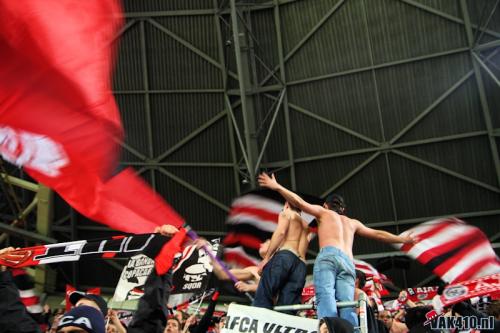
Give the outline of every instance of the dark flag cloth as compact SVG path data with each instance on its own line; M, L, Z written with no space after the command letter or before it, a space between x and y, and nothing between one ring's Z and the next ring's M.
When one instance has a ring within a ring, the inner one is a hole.
M403 251L423 264L445 282L452 283L469 280L496 273L500 273L500 261L486 236L480 229L455 218L446 218L423 223L402 233L403 236L412 233L418 240L413 244L396 245Z
M84 240L23 248L6 253L0 256L0 265L15 268L25 267L46 264L64 262L77 261L81 259L98 259L127 258L137 254L142 253L146 255L155 261L156 272L160 275L165 274L172 265L175 254L181 251L181 247L185 237L186 229L182 229L171 238L157 234L143 234L128 236L117 236L107 239Z
M56 191L61 197L82 214L93 220L107 225L116 230L133 233L153 232L155 225L170 224L179 227L183 223L182 218L157 195L129 168L113 176L117 164L119 149L118 142L123 139L123 131L117 106L111 92L111 77L114 49L111 45L123 24L119 2L115 0L60 0L22 1L0 0L0 52L2 59L0 70L0 154L6 160L23 168L31 177Z
M179 260L173 268L173 288L170 295L184 293L198 293L204 291L207 287L213 270L213 266L210 256L202 249L198 249L193 244L184 248L182 255ZM211 240L209 248L214 256L219 257L220 255L220 238Z
M258 265L261 259L258 253L260 243L271 238L272 234L276 228L279 214L283 209L285 201L281 195L274 191L266 189L257 189L246 193L234 199L226 221L228 232L226 236L223 240L224 250L224 261L234 266L249 266ZM311 203L316 204L322 204L324 200L308 195L300 194L302 198ZM317 228L317 223L313 216L303 213L302 216L306 222L310 223L311 228Z

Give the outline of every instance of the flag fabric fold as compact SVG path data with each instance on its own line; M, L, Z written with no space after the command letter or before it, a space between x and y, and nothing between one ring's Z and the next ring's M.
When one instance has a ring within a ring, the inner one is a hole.
M424 265L444 281L450 283L455 283L493 274L500 273L500 261L485 234L478 228L470 225L456 218L439 219L423 223L402 233L403 236L410 233L418 239L414 244L395 245L401 250Z
M3 64L0 68L0 153L5 160L24 168L31 177L56 191L60 196L83 215L117 230L134 233L153 232L155 225L170 224L179 227L183 223L182 218L129 169L113 176L118 160L119 146L117 142L123 140L123 131L117 106L111 92L111 76L114 50L112 44L122 26L119 3L115 0L50 0L25 2L0 0L0 50Z

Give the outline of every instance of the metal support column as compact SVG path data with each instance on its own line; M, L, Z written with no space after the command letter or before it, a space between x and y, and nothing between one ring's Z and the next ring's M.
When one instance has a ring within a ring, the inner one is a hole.
M230 5L231 25L233 33L233 37L237 69L241 99L241 107L243 119L245 144L249 167L248 171L248 180L252 187L256 187L256 179L254 169L258 154L258 141L255 134L256 130L256 126L255 111L253 97L249 92L252 88L250 64L250 56L245 28L242 23L239 17L244 15L238 15L238 10L236 7L236 0L230 0Z
M36 229L38 234L46 236L51 236L51 227L53 219L53 213L52 209L53 205L53 192L47 187L39 183L36 196L37 202L37 216ZM49 265L38 265L35 269L35 274L34 276L36 289L40 292L45 292L47 288L52 289L55 285L55 276L49 273L50 269Z
M291 186L293 191L297 191L296 182L296 177L294 157L292 136L291 129L290 112L286 82L285 62L285 58L283 50L283 45L281 28L281 24L279 2L278 0L275 0L274 14L277 44L279 63L280 76L282 83L284 87L284 99L283 103L285 120L287 143L287 147L288 157L290 165L290 170Z
M220 17L218 11L218 0L213 0L213 4L216 12L214 16L214 20L218 43L219 61L221 64L221 73L223 85L224 94L223 98L225 103L229 98L227 95L227 84L228 74L226 69L226 65L224 49L224 42L222 37L222 33L220 23ZM231 112L230 105L225 106L226 114L226 119L228 130L228 134L231 153L231 157L233 166L233 174L235 185L235 190L237 195L241 194L239 171L240 171L236 153L236 146L234 136L234 132L232 124L231 116Z
M465 28L468 44L470 48L470 54L480 99L481 106L486 127L492 156L496 172L497 180L497 185L500 185L500 159L497 145L495 139L490 111L488 103L480 66L473 54L474 41L473 36L474 36L473 32L466 0L460 0L460 5L465 25Z

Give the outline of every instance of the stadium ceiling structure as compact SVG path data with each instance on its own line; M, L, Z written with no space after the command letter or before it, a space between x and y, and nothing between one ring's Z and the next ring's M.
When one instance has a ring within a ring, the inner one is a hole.
M200 234L209 237L223 236L232 198L256 186L256 175L262 171L275 172L279 180L292 189L321 197L337 191L347 199L349 214L370 226L398 233L418 223L444 216L455 216L481 228L497 250L500 245L500 156L500 9L498 0L369 0L274 0L270 1L202 0L198 1L172 0L138 1L124 1L126 24L117 38L120 49L114 83L114 91L126 130L121 165L134 167ZM4 198L18 197L19 205L4 205L0 228L4 233L44 242L51 242L100 237L113 231L88 221L37 184L26 185L22 171L7 166L3 173ZM401 263L403 270L394 259L387 268L395 283L402 287L428 284L433 277L418 264ZM359 258L376 264L401 254L389 246L365 240L355 242L354 253ZM74 264L60 270L65 279L84 286L101 282L84 274L85 267ZM36 218L28 214L38 202L38 227L43 236L36 233ZM117 277L120 262L110 262L110 275ZM21 217L28 217L22 229L11 224ZM21 190L8 188L22 184L26 186Z

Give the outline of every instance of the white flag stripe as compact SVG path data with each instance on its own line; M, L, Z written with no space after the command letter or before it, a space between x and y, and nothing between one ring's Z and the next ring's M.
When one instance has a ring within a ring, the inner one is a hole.
M245 252L245 250L240 246L232 248L225 248L224 251L225 254L233 253L238 254L254 263L255 265L259 265L258 264L261 260L254 257Z
M237 225L248 224L253 226L264 231L270 232L274 232L277 226L277 221L264 221L255 216L242 213L240 214L234 215L227 219L227 224L233 225Z
M417 259L424 253L428 251L432 251L436 247L452 241L462 237L470 233L474 232L474 229L466 225L462 225L450 224L433 236L422 240L413 246L408 253L408 254Z
M35 296L37 296L34 289L29 289L27 290L19 290L20 298L27 298Z
M269 211L269 212L277 214L283 210L284 205L278 202L268 198L250 194L238 198L234 200L231 206L232 208L243 207L250 207Z
M471 278L472 279L478 278L489 275L500 273L500 266L497 262L493 263L489 263L484 266L474 274Z
M452 282L461 274L466 270L479 261L483 260L486 258L492 257L492 249L488 241L477 243L473 248L471 248L469 253L468 253L449 270L441 278L446 282Z
M29 313L34 313L32 314L41 313L43 312L42 306L39 304L34 304L36 305L27 306L26 308Z

